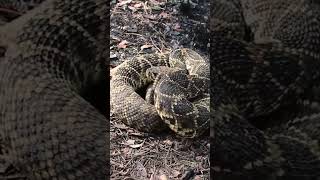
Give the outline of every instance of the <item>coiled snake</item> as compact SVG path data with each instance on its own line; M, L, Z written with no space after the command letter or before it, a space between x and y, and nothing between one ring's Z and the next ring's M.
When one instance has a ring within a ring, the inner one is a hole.
M0 179L106 179L108 169L107 164L107 120L104 115L103 108L99 109L90 96L97 84L106 83L106 67L107 53L105 43L107 39L107 32L108 0L47 0L34 9L15 20L1 27L0 39L0 45L6 48L5 56L0 58ZM105 87L103 94L107 92Z
M170 55L158 54L150 54L138 56L121 64L114 70L112 79L110 83L111 93L111 109L114 115L125 123L142 131L153 132L160 131L168 127L178 134L185 137L194 137L203 133L205 129L208 129L209 119L209 106L210 100L208 92L209 76L209 65L208 60L204 58L194 51L190 49L183 48L173 51ZM146 100L135 91L146 86L151 82L153 82L151 90L147 92L147 96Z

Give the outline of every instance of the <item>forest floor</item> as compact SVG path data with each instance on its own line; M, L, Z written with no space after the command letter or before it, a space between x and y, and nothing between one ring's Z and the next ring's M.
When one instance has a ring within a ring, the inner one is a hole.
M189 3L182 3L178 1L160 0L151 0L147 1L135 0L129 0L115 1L111 1L111 12L110 51L110 67L111 69L134 56L141 54L158 52L165 53L177 48L186 47L194 49L206 55L209 41L208 37L207 27L209 0L196 1ZM163 180L172 179L209 179L210 168L209 159L209 139L207 134L196 139L184 139L179 137L172 133L154 134L149 134L137 131L125 125L110 114L111 118L110 127L110 143L111 179Z

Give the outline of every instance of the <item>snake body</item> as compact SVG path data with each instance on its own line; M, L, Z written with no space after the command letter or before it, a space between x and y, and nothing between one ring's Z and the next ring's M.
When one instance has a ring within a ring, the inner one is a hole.
M155 73L151 79L154 80L153 86L153 102L158 113L163 121L175 132L181 136L191 138L202 134L209 126L209 114L210 98L208 89L209 87L209 63L207 60L191 49L183 48L174 51L169 58L170 67L152 67L147 69L147 73Z
M170 55L154 54L140 55L124 62L115 69L110 83L111 91L111 109L116 118L120 119L125 123L141 131L152 132L160 132L168 127L178 134L184 137L193 137L202 134L204 130L209 128L209 96L208 92L209 72L209 62L193 50L184 48L173 51ZM137 90L146 86L152 82L153 84L151 99L148 97L145 99L138 94Z
M320 120L319 113L320 107L317 88L319 84L320 20L320 6L319 2L308 0L275 1L271 0L213 0L211 6L211 36L210 62L211 66L211 120L212 144L211 153L212 171L214 179L319 179L320 175ZM265 123L266 120L274 123Z
M0 179L105 179L107 175L107 120L102 110L94 103L89 95L96 84L106 82L105 63L107 59L105 42L107 38L107 28L108 5L106 0L47 0L17 19L1 27L1 45L6 48L5 56L0 59L0 173Z

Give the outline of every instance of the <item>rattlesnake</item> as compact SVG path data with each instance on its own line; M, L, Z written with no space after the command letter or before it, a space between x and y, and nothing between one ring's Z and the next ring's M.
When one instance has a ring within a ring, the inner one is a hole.
M0 45L6 48L5 56L0 58L0 179L105 179L108 173L107 146L108 129L105 108L101 108L94 100L93 94L98 96L101 91L106 94L106 75L107 47L106 49L108 8L108 0L47 0L17 19L1 27L0 37ZM100 86L99 90L93 89Z
M211 69L211 124L212 144L211 152L212 174L215 179L320 179L320 120L319 116L320 110L319 97L317 88L320 84L319 78L320 56L320 6L319 2L310 0L212 0L211 4L210 35L211 42L210 57Z
M121 120L125 123L139 130L149 132L154 132L161 131L168 127L178 134L184 137L194 137L199 135L209 128L209 96L208 92L209 76L209 62L195 51L185 48L174 50L171 54L148 54L138 56L124 62L113 70L112 79L110 83L111 109L115 117ZM153 81L152 97L148 97L150 92L148 91L146 100L135 91L146 86Z

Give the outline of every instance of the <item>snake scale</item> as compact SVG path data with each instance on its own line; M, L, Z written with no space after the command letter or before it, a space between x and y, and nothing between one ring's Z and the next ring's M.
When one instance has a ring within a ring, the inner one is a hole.
M107 0L46 0L30 11L0 28L0 45L6 48L5 56L0 58L0 179L62 179L66 180L77 179L105 179L108 173L107 148L107 121L105 109L94 102L95 97L91 96L98 84L106 84L106 74L107 49L105 44L108 37L107 26L109 4ZM5 5L13 1L4 0L0 4ZM107 87L100 89L106 95ZM22 11L30 8L20 7Z
M318 88L320 84L319 73L320 61L320 1L305 0L214 0L211 3L210 35L211 45L210 53L211 93L211 122L210 126L212 134L211 151L212 174L215 179L296 179L311 180L320 178L320 107Z

